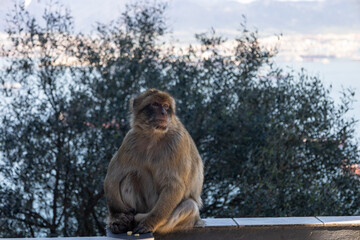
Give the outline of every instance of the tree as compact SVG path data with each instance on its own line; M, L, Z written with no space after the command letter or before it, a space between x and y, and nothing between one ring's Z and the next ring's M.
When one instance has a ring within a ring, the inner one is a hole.
M224 39L214 33L197 35L202 47L199 51L191 51L182 57L185 61L176 63L170 68L172 79L177 82L170 91L180 99L180 114L195 140L205 162L204 206L202 216L223 217L256 216L285 216L348 215L358 214L356 189L359 185L359 177L354 174L352 167L359 163L359 151L353 134L356 121L352 119L348 120L344 117L350 106L354 92L345 92L341 104L337 107L329 96L330 90L325 88L317 77L308 76L305 71L298 73L286 73L274 66L271 59L277 51L268 51L259 44L256 32L250 32L244 27L241 35L233 48L224 49Z
M3 81L21 83L21 89L15 91L11 89L4 89L9 98L7 104L2 106L3 110L1 132L1 151L3 156L1 172L6 181L2 184L1 189L2 226L5 236L32 236L45 235L56 236L60 234L66 236L75 234L82 235L84 231L91 234L104 233L102 221L97 219L96 207L103 194L102 186L95 179L89 178L94 172L105 172L105 165L101 168L97 165L99 160L93 162L85 161L91 154L90 149L85 149L87 136L95 133L84 124L88 109L83 108L85 92L72 82L76 75L69 60L75 59L77 36L73 34L72 25L72 19L69 12L60 5L49 5L44 13L42 25L24 9L23 5L15 5L14 12L8 20L8 34L11 41L11 47L5 50L6 58L10 60Z
M227 41L213 31L196 35L199 45L182 48L178 55L171 44L160 41L167 32L163 14L166 8L163 4L144 4L140 2L128 7L119 19L109 24L98 24L94 36L73 32L71 13L59 4L49 4L44 13L42 22L35 19L20 5L15 5L14 11L8 16L8 33L11 44L2 46L8 63L0 78L3 84L0 120L0 178L4 179L0 185L0 237L46 236L87 236L104 234L104 220L107 213L102 184L109 160L116 151L129 128L128 107L130 97L150 87L157 87L168 91L176 98L178 114L193 137L205 163L204 206L201 216L208 217L342 215L359 213L359 178L353 171L354 164L359 164L359 151L354 136L354 120L344 118L350 107L352 92L344 95L342 104L336 106L319 79L307 75L306 71L285 73L274 65L272 58L277 51L264 49L258 41L257 33L248 31L245 25L231 46L225 48ZM8 88L17 84L22 84L20 89Z
M9 63L5 74L1 78L4 85L21 84L21 90L4 88L2 93L8 98L2 106L3 110L0 142L3 158L1 174L6 180L1 187L1 227L5 236L37 236L42 235L57 236L82 235L86 236L105 233L104 221L106 214L105 200L103 196L103 182L108 162L119 146L128 129L128 102L131 96L138 92L157 77L160 68L156 66L159 58L159 50L154 47L155 39L165 31L161 16L164 6L145 7L138 13L137 6L129 7L119 20L108 26L99 24L98 29L98 37L94 38L74 33L72 29L73 24L69 11L60 5L50 3L45 10L43 18L44 27L24 9L23 5L16 5L8 21L8 34L12 46L4 46L5 55Z

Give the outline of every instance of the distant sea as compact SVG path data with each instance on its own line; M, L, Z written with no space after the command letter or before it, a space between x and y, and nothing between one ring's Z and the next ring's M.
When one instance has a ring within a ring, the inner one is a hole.
M332 90L330 95L334 100L336 104L339 104L341 95L340 93L342 89L351 88L355 91L354 102L351 109L347 115L348 118L352 117L359 121L356 126L356 138L360 141L360 61L342 60L332 59L326 62L309 61L299 62L285 62L275 58L275 62L278 67L280 67L286 71L292 71L290 70L300 71L302 67L307 71L309 75L318 76L323 83L326 88L329 88L332 84ZM4 62L4 59L0 58L0 66L3 66Z
M300 71L302 67L307 71L309 75L318 76L323 83L326 88L330 87L332 85L331 97L333 98L336 104L340 102L341 93L342 89L350 88L354 90L355 94L354 98L355 102L352 104L352 108L347 115L348 118L353 117L359 121L356 126L356 136L360 143L360 62L360 61L342 60L332 59L328 62L293 62L285 62L278 60L275 61L278 66L285 70L289 71L292 69L296 71Z

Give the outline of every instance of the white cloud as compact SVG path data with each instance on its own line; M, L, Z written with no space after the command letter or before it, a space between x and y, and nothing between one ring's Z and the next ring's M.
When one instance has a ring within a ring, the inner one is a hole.
M32 0L25 0L24 5L25 8L27 8L30 4Z
M326 0L278 0L276 1L283 2L323 2Z
M274 0L272 1L285 2L322 2L326 0ZM261 1L259 0L234 0L237 2L243 4L249 4L251 3ZM268 2L272 0L270 0L265 1Z
M248 4L256 1L258 0L234 0L237 2L243 4Z

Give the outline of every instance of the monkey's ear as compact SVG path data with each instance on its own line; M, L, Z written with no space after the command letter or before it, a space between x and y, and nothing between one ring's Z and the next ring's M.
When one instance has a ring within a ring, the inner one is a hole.
M130 99L130 111L134 113L135 111L139 105L140 101L140 99L134 97Z
M174 115L175 113L176 115L176 106L175 99L171 97L170 100L171 107Z

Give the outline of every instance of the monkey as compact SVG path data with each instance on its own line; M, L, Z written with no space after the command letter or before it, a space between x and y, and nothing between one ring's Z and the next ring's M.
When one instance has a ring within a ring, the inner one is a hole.
M131 230L135 233L144 233L153 232L164 234L175 231L185 230L197 225L203 225L199 211L202 205L201 194L203 183L203 163L195 144L189 133L176 115L174 98L169 93L155 89L150 89L131 99L130 103L131 121L131 127L118 150L109 163L104 183L104 189L108 210L107 227L114 233L122 233Z

